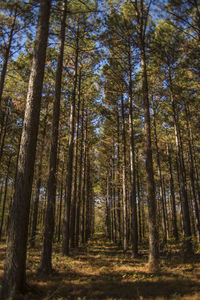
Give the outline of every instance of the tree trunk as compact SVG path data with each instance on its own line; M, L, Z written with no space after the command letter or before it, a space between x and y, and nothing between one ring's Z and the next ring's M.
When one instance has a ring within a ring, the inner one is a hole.
M90 211L91 204L91 190L92 186L91 181L90 175L91 177L91 170L89 154L87 151L87 172L86 189L86 221L85 236L85 240L87 243L90 236L90 228L91 210Z
M39 120L41 97L43 84L44 72L48 34L51 0L41 0L40 3L39 17L33 57L32 67L29 82L22 135L20 149L16 182L13 203L11 213L8 240L8 244L5 263L1 295L3 299L5 298L14 297L19 292L24 292L26 279L26 256L27 248L28 226L30 206L31 192L33 178L36 147Z
M110 196L110 188L109 171L107 171L106 182L106 236L110 241L111 239L111 227L110 210L110 200L109 202Z
M172 216L172 229L173 237L174 237L177 242L179 238L178 235L177 218L176 208L175 193L174 182L172 166L171 155L171 149L170 151L169 146L167 143L167 148L168 162L169 166L170 180L170 188L171 198Z
M78 144L79 138L79 126L80 114L81 94L81 70L79 74L79 75L78 100L77 115L76 126L76 130L75 149L75 158L74 177L74 182L72 199L71 216L70 228L71 242L71 247L74 248L75 246L75 239L76 239L75 235L76 231L75 230L76 220L77 200L77 182L78 162L78 148L79 142Z
M177 151L178 159L177 161L178 165L180 180L180 187L182 202L183 214L183 218L184 240L184 245L183 245L186 256L187 255L193 254L192 245L191 227L190 220L189 207L188 202L186 186L186 176L184 159L183 154L183 150L181 136L178 117L176 109L176 101L175 101L173 88L171 70L170 66L168 66L168 71L170 87L170 98L172 106L173 117L176 142Z
M86 110L86 115L85 130L84 139L85 137L84 143L84 147L83 162L84 160L83 167L83 179L82 192L81 190L82 196L82 211L81 222L82 226L81 235L81 241L83 245L86 241L85 237L86 219L86 188L87 170L87 141L88 127L88 123L87 112Z
M123 193L122 198L123 218L123 250L126 251L127 251L128 246L127 237L127 196L127 192L126 183L127 179L126 172L126 141L125 122L124 103L123 94L121 97L121 103L122 121L122 134L123 152L123 174L122 195Z
M117 212L118 228L117 230L118 234L117 238L119 247L121 247L122 243L121 238L122 238L121 229L121 199L120 182L120 121L119 110L117 106L117 163L118 171L117 180L118 184L117 189L117 196L118 200L117 205Z
M5 50L4 58L3 63L0 79L0 108L1 106L2 98L4 87L5 80L6 76L7 69L10 53L13 37L14 32L15 28L17 13L17 8L16 6L14 13L13 21L11 27L11 29L9 35L8 44Z
M3 227L5 214L5 209L7 197L8 182L9 176L10 167L11 159L11 155L8 162L7 173L5 183L4 194L3 205L1 215L0 230L0 240L1 242L2 234Z
M62 83L63 61L64 50L65 38L66 18L67 10L67 0L65 0L63 3L64 8L62 17L60 35L60 45L58 57L57 62L56 79L55 88L55 93L53 107L53 119L52 123L51 144L50 156L49 173L47 188L47 202L45 218L45 225L43 241L42 255L39 268L40 272L46 273L50 273L52 270L52 247L54 231L55 215L56 190L57 182L57 154L58 142L59 130L60 108L60 104Z
M1 187L0 192L0 206L1 204L3 192L3 181L5 180L1 179L0 184Z
M130 184L131 190L130 194L131 214L131 221L132 245L132 249L133 257L137 257L138 255L138 230L137 213L136 192L136 182L135 175L136 177L135 167L136 169L135 162L135 144L134 139L133 118L133 111L132 104L133 100L132 89L132 70L131 57L131 53L130 44L129 47L128 58L129 70L129 126L130 148Z
M73 171L74 151L74 147L75 125L76 103L76 91L77 87L78 71L79 48L79 23L78 26L76 36L76 43L75 70L74 83L72 97L71 109L70 118L70 129L69 148L67 165L66 188L66 197L64 205L63 228L63 234L62 251L63 255L69 255L69 249L70 231L69 233L70 227L69 229L70 223L70 217L71 203L72 193Z
M59 211L58 229L58 242L60 242L61 232L61 226L62 214L63 198L63 185L64 169L64 161L63 159L62 173L61 177L60 190L60 196Z
M147 187L148 206L149 220L148 219L149 226L149 246L150 250L149 257L149 271L157 271L159 266L159 245L157 224L156 215L157 211L155 195L155 189L154 176L152 156L151 133L150 107L149 101L148 88L147 74L146 65L146 60L145 47L143 39L141 39L141 57L142 79L142 83L143 103L144 107L145 127L145 157L146 161Z
M113 149L112 166L112 174L113 190L113 240L116 245L117 242L117 215L116 198L116 176L115 159L115 145L113 142Z
M194 202L195 214L196 220L196 224L198 235L198 242L200 242L200 218L198 205L197 198L196 186L195 185L196 181L196 177L194 163L194 158L192 146L192 139L191 132L189 124L189 112L187 106L185 106L186 117L187 125L188 142L189 154L190 168L189 166L190 172L190 178L191 186Z
M2 136L2 140L0 139L1 144L0 149L0 164L1 162L1 161L3 154L4 147L5 141L7 130L9 115L9 111L7 108L7 112L5 118L5 122L3 130L4 129L3 131L2 129L3 134Z
M41 184L42 174L42 169L43 157L45 145L46 130L47 124L48 107L48 103L47 105L46 111L45 113L44 126L42 134L41 145L39 161L38 172L38 176L36 186L36 193L33 205L33 212L32 225L31 238L30 245L31 247L35 247L35 240L37 232L37 227L38 213L39 201Z
M79 168L79 176L78 183L79 181L78 188L78 198L77 202L76 221L76 237L75 246L78 247L79 245L80 224L80 214L82 199L82 179L83 173L82 175L83 165L83 160L84 134L84 97L83 100L82 107L81 126L81 134L80 149Z
M142 210L141 204L140 189L140 185L139 170L138 159L138 155L136 155L136 166L137 164L136 170L136 174L137 190L138 206L138 223L139 241L141 244L142 240L142 221L144 222L144 220L142 220Z
M134 3L136 13L136 17L138 28L137 32L138 34L138 39L140 50L141 67L142 79L142 95L144 110L144 122L145 126L144 130L145 136L145 149L146 171L147 176L146 180L147 188L148 210L149 217L148 221L149 227L149 246L150 250L149 255L149 270L155 272L159 269L159 241L156 214L157 216L157 210L155 194L155 189L154 176L152 155L151 134L150 106L149 102L148 79L147 77L146 48L145 42L146 38L146 30L149 13L149 6L148 9L145 5L145 1L141 0L139 4L136 0Z
M164 198L162 180L162 174L160 161L160 157L158 145L157 129L156 116L156 110L155 105L152 100L153 110L153 121L154 135L156 150L156 157L158 170L159 182L159 199L161 203L162 210L162 214L163 218L162 217L163 231L163 236L162 245L165 246L167 242L167 234L166 217L164 203Z

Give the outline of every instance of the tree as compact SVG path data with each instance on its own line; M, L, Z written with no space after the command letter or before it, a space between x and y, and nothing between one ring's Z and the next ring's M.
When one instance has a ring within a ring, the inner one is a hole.
M28 226L30 206L30 202L32 185L34 166L38 128L40 108L42 89L43 84L45 60L48 35L51 0L42 0L40 6L35 44L31 71L28 90L23 129L20 148L14 197L11 213L9 228L8 242L1 294L3 298L15 297L16 293L22 293L25 291L26 273L26 256L27 248Z
M52 254L52 246L54 230L55 216L56 186L57 188L56 180L57 160L58 135L60 112L61 86L62 81L63 61L64 52L65 36L66 19L67 9L67 1L65 0L63 3L63 12L61 25L60 36L60 45L57 62L56 78L55 89L54 103L53 114L51 142L50 159L49 169L48 188L47 186L48 191L46 212L45 217L45 229L44 234L42 255L41 259L40 268L39 268L41 272L50 273L52 270L52 264L51 260Z
M134 7L137 27L138 41L140 52L141 63L142 83L142 96L144 109L145 127L145 157L146 161L147 183L147 195L148 199L149 221L149 245L150 249L149 258L149 269L152 271L157 271L159 264L159 253L158 236L156 216L156 208L155 189L154 176L152 155L151 134L150 106L149 99L148 81L147 72L146 42L146 36L147 24L149 15L149 11L151 2L150 1L148 5L144 0L141 0L139 4L137 1L131 1Z

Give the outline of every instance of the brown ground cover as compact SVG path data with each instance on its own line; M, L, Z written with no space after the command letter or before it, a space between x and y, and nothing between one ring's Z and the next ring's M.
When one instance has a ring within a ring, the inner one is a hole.
M40 251L36 249L28 251L27 274L29 287L28 288L28 293L22 298L28 300L52 300L75 299L79 300L94 299L157 299L175 299L200 300L200 257L196 255L184 261L182 255L172 247L166 251L161 256L161 266L159 274L152 274L148 272L147 265L147 252L144 251L139 259L133 259L130 252L124 253L115 246L104 239L102 235L98 235L88 243L87 247L72 251L71 257L62 257L60 253L60 247L56 246L53 258L53 264L56 272L48 276L42 275L38 275L37 270L40 258ZM5 245L1 243L0 252L0 277L2 277L3 269L3 262L5 254Z

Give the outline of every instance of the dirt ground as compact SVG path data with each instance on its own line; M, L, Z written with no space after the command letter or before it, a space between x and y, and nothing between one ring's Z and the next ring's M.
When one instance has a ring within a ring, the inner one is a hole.
M115 246L104 239L102 235L98 235L88 243L87 247L72 251L71 257L62 257L60 253L60 247L56 246L53 257L53 265L56 271L49 276L41 275L36 274L40 259L40 249L28 250L27 273L28 293L22 298L28 300L56 300L71 299L84 300L89 299L93 300L98 299L157 299L175 299L200 300L200 256L196 255L183 262L182 256L177 252L168 249L167 253L161 255L161 265L159 274L152 274L148 272L147 265L147 252L143 251L140 257L136 259L131 258L131 252L124 253ZM2 277L3 269L3 262L5 255L5 244L1 244L0 251L0 277Z

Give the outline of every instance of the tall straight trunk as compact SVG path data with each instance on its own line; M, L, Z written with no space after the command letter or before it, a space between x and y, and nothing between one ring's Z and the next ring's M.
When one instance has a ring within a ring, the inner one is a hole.
M42 132L41 147L39 157L38 175L36 186L36 193L33 205L33 215L32 222L31 239L30 246L33 247L35 246L35 240L37 232L37 225L38 215L39 201L41 185L42 177L42 171L43 157L45 146L45 141L47 124L48 106L49 103L47 103L47 105L44 122L44 126Z
M141 244L142 240L142 209L141 205L140 188L140 183L139 172L138 155L136 155L136 178L137 190L138 206L138 229L139 241Z
M177 151L178 159L177 161L178 165L180 180L180 188L182 201L183 215L183 219L184 241L184 247L185 253L189 255L193 253L192 246L191 226L190 222L190 218L188 201L186 185L186 175L184 159L183 154L183 150L181 134L180 129L178 116L176 106L176 101L174 95L173 84L172 79L171 68L169 64L168 68L168 72L170 88L170 98L172 106L173 117L176 142Z
M200 184L198 166L197 159L194 147L193 136L192 139L192 146L194 154L194 165L196 177L196 186L195 184L196 188L198 200L198 204L200 208L200 187L199 182Z
M109 171L107 171L106 182L106 235L109 240L111 240L111 227L110 210L110 188Z
M91 169L89 153L87 151L87 172L86 189L86 221L85 236L86 243L90 237L91 230L90 226L91 214L91 208L90 210L91 204L91 190L92 186L91 179Z
M117 143L117 169L118 167L117 175L118 173L117 178L118 185L117 188L117 200L118 198L117 207L117 214L118 226L117 233L118 231L117 237L118 243L120 247L122 244L121 237L122 239L121 228L121 199L120 182L120 123L119 108L117 107Z
M189 121L189 111L187 105L185 105L185 109L187 126L188 142L189 153L190 169L190 177L191 187L194 203L195 212L196 224L198 236L198 240L200 243L200 217L198 203L198 198L196 188L196 174L194 164L194 158L192 144L192 139Z
M147 188L148 208L148 212L149 218L148 222L149 228L149 271L157 271L159 266L159 241L156 214L157 216L157 208L155 194L155 187L153 165L152 154L151 131L150 106L149 99L148 82L147 73L146 50L146 43L145 45L147 23L149 15L149 11L150 7L146 7L144 0L140 0L140 2L135 1L133 4L135 8L137 24L138 41L140 50L141 67L142 79L142 97L144 109L144 122L145 126L144 130L145 136L145 149L146 171L147 176L146 181Z
M117 215L116 198L116 176L115 159L115 146L113 143L113 152L114 154L112 158L112 166L113 170L112 174L113 190L113 240L116 245L117 239Z
M191 138L192 147L194 155L193 157L194 159L194 165L196 182L195 183L197 184L195 184L197 195L198 203L199 208L200 206L200 187L199 182L200 184L198 166L197 160L196 153L194 146L193 135L191 129L192 131L191 126L191 124L190 124Z
M71 216L70 227L71 243L71 247L74 248L75 246L75 235L76 231L75 228L76 222L77 194L77 186L78 160L78 156L79 136L79 130L80 114L81 94L81 69L79 73L78 93L78 103L77 112L76 129L75 148L75 158L74 177L74 182L72 199Z
M194 142L194 140L192 128L190 116L191 115L189 106L186 107L187 111L188 117L187 117L189 129L189 137L191 145L191 151L193 155L193 162L194 174L193 174L195 182L196 196L197 194L198 205L200 208L200 194L199 177L198 167L197 158L198 156L196 154Z
M193 198L192 192L191 183L189 183L187 188L188 192L188 199L189 211L190 215L191 229L192 234L196 237L198 233L197 233L195 220L195 216L194 211L195 211Z
M0 118L0 140L1 142L1 138L4 127L5 117L6 116L5 112L1 109Z
M170 187L171 199L172 217L172 231L173 237L174 237L177 242L179 238L178 235L177 218L176 206L175 195L175 193L174 182L172 166L171 155L171 149L170 149L168 144L167 143L167 147L168 163L169 167L170 181Z
M91 200L92 198L91 209L91 218L90 222L91 234L93 235L95 231L95 206L94 195L94 191L92 188Z
M177 150L176 152L176 166L177 180L178 190L180 202L180 224L179 222L180 226L180 232L183 232L184 234L183 223L183 204L181 192L180 178L180 174L178 161Z
M3 192L3 179L1 179L0 184L1 187L0 192L0 206L1 204Z
M52 123L51 144L50 155L49 174L47 186L47 203L45 217L45 227L44 232L42 253L39 270L45 273L50 273L52 270L52 247L54 231L55 215L56 190L57 182L56 174L57 172L57 154L59 130L60 108L60 104L62 83L63 61L64 50L65 38L66 18L67 10L67 0L63 0L63 6L64 6L61 24L60 35L60 44L58 56L57 61L56 78L55 89L55 93L53 107L53 119Z
M9 225L10 213L11 208L12 204L12 199L13 201L12 197L13 196L11 196L8 203L8 214L6 220L6 230L5 228L6 232L6 237L7 237ZM10 195L13 195L14 191L14 183L13 181L11 190Z
M113 241L114 233L114 229L113 231L114 226L113 221L113 169L112 158L110 158L110 190L109 194L110 198L109 196L110 206L110 216L111 232L111 241Z
M59 211L58 227L58 242L60 242L61 234L61 228L62 214L63 198L63 186L64 170L64 161L63 159L62 172L61 178L60 189L60 196Z
M0 78L0 108L1 106L2 98L4 87L7 70L8 63L11 49L13 38L16 23L17 11L17 6L14 11L14 15L10 31L8 40L8 44L6 48L5 47L5 51L3 59L3 64L1 73Z
M82 199L82 192L81 194L82 188L82 178L83 174L82 173L83 167L83 163L84 137L84 109L85 111L84 104L84 97L83 99L82 105L81 120L81 134L80 149L79 166L78 185L78 197L77 201L76 220L76 235L75 246L78 247L79 245L80 224L80 215Z
M130 148L130 184L131 190L130 194L131 212L131 226L132 248L132 252L134 257L137 257L138 253L138 230L137 213L136 192L136 176L135 167L136 169L135 162L135 143L134 139L133 118L133 107L132 102L133 102L132 81L132 68L131 57L131 53L130 42L129 45L128 59L129 69L129 126Z
M164 210L164 211L166 219L166 232L168 238L169 236L169 221L168 212L169 204L167 200L166 191L166 186L164 176L163 174L162 179L163 194Z
M3 135L2 134L2 139L0 138L1 145L0 146L0 164L2 159L4 147L6 135L7 134L7 130L9 117L9 109L7 109L7 112L5 118L5 122L4 127L2 131Z
M33 204L33 208L32 223L31 234L31 238L30 245L32 248L35 247L35 240L37 232L37 226L38 212L39 204L40 192L41 184L42 166L42 158L41 160L42 155L40 153L40 160L39 164L38 177L36 185L36 189L35 198Z
M41 0L40 2L39 17L36 36L36 41L34 49L33 59L29 82L25 112L23 127L18 164L17 175L13 203L11 211L8 238L8 244L5 263L1 295L3 299L5 298L14 297L19 292L25 292L26 272L26 257L27 249L28 227L31 193L33 177L37 138L42 90L43 84L44 72L48 34L51 0Z
M157 271L159 263L159 245L157 223L156 217L157 211L155 193L155 189L154 176L152 154L151 135L151 131L150 108L148 90L148 84L147 75L146 62L145 43L143 39L141 39L141 57L142 79L142 88L143 98L145 125L145 150L146 168L147 180L146 178L147 186L148 207L149 221L148 219L149 227L149 246L150 250L149 255L149 271Z
M86 241L85 237L86 219L86 189L87 171L87 139L88 127L87 110L86 112L86 118L85 127L84 142L84 146L83 163L83 177L82 192L81 190L82 196L82 208L81 225L82 225L81 232L81 242L84 244Z
M69 148L67 166L66 171L67 169L66 184L66 196L64 206L63 227L63 232L62 251L63 255L69 255L69 249L70 231L69 233L70 227L70 217L71 203L72 193L73 171L74 151L74 147L75 125L76 103L76 93L78 77L78 70L79 48L79 23L78 26L76 34L76 43L75 64L75 71L73 88L72 99L71 107L70 120L70 129Z
M7 196L8 182L10 169L11 157L11 155L8 162L7 171L7 173L5 182L4 195L2 210L1 215L0 230L0 242L2 237L3 223L4 225L5 212L6 204Z
M153 124L154 134L156 153L156 158L158 171L159 181L159 199L161 203L162 213L162 217L163 233L163 237L162 242L163 246L165 246L167 242L167 232L166 217L164 203L164 197L162 181L162 173L160 159L160 155L158 145L157 129L156 114L156 110L154 102L152 100L153 110Z
M122 132L123 154L123 174L122 193L122 200L123 218L123 250L126 251L127 251L128 246L127 237L127 196L126 179L127 181L126 170L127 161L126 156L126 141L125 122L124 101L123 94L122 96L121 94L121 104L122 122Z

